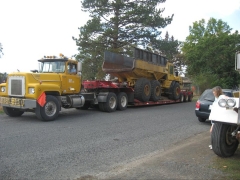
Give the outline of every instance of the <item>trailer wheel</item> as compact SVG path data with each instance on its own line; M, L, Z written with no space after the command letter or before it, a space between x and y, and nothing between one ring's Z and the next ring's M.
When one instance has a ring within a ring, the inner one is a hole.
M102 106L103 111L108 112L112 112L116 110L117 106L117 97L115 93L110 92L107 97L106 102L103 103L103 108Z
M181 92L180 97L180 102L184 102L184 96Z
M220 123L214 123L211 136L212 148L214 152L214 153L221 157L228 157L233 156L238 147L239 143L235 136L231 136L233 135L231 134L237 127L237 125L233 125Z
M179 83L176 82L174 85L172 93L173 97L174 100L178 100L180 97L180 93L181 91Z
M137 80L134 88L134 98L135 98L143 102L145 102L149 100L151 95L151 85L149 80L145 78L141 78Z
M188 102L191 102L193 97L193 95L191 94L189 95L188 96Z
M57 98L51 95L47 95L46 98L46 102L44 106L42 107L38 104L37 103L37 107L35 111L36 115L40 120L45 121L52 121L56 119L58 117L60 109L60 106L58 101Z
M151 93L150 100L154 101L154 102L158 101L161 97L161 89L160 82L156 80L152 80L151 82L150 80L151 86Z
M120 110L125 110L127 108L128 102L128 97L126 93L124 92L120 92L117 97L117 109Z
M187 100L187 95L185 94L184 93L183 102L186 102Z
M11 117L17 117L21 116L24 112L25 111L22 111L16 108L7 107L3 106L3 110L5 113L6 114Z

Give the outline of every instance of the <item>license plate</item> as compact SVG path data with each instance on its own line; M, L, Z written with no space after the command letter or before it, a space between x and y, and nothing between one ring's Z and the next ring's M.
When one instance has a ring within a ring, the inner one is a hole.
M0 100L0 104L5 105L13 106L18 107L23 107L24 105L25 100L23 99L15 98L1 97Z

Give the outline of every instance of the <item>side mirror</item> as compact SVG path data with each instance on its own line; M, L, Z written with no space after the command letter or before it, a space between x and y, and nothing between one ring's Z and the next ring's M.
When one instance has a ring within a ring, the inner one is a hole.
M78 66L77 69L78 67L78 72L81 72L82 70L82 63L80 62L78 62Z
M236 55L235 66L235 70L240 72L240 52L237 52Z

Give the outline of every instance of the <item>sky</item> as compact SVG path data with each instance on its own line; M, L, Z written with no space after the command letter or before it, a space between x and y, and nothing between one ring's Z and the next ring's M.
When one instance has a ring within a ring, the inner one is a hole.
M78 53L76 44L72 37L78 37L79 33L79 27L85 25L88 19L88 14L81 11L81 5L80 0L0 0L0 42L2 45L4 54L0 59L0 72L3 73L5 72L10 73L19 70L22 72L29 72L34 69L38 69L38 60L47 55L58 55L61 53L68 57ZM211 16L216 19L220 19L227 23L234 31L237 30L240 32L240 0L168 0L159 7L166 8L162 16L170 16L174 13L174 17L172 23L162 30L162 38L168 30L169 35L180 41L184 41L189 34L189 26L192 26L193 22L203 19L208 21Z

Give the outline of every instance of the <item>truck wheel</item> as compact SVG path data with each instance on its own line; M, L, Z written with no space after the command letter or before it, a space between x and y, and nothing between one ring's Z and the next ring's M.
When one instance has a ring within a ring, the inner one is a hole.
M176 82L174 85L171 93L173 94L170 95L170 99L177 100L180 98L180 90L181 92L179 83Z
M58 101L57 98L51 95L47 95L46 98L46 102L44 106L42 107L38 104L37 103L37 107L35 111L36 115L40 120L47 121L52 121L56 119L58 117L60 109L60 106Z
M89 109L91 105L91 102L88 101L87 103L86 101L82 107L77 108L75 109L80 109L85 110Z
M3 110L5 113L6 114L11 117L17 117L21 116L24 112L25 111L20 111L20 110L16 108L12 108L3 106Z
M154 101L154 102L158 101L161 97L161 91L160 82L156 80L152 80L151 82L150 80L151 86L151 93L150 100Z
M117 109L120 110L125 110L127 108L128 102L128 97L126 93L124 92L120 92L117 97Z
M205 122L206 120L206 119L198 117L199 122Z
M233 137L231 133L237 128L237 125L232 125L220 123L214 123L211 136L212 148L214 152L214 153L221 157L228 157L233 156L238 147L239 142L238 141L234 135Z
M103 111L108 112L112 112L116 110L117 106L117 97L115 93L110 92L110 94L109 92L107 98L106 102L103 103Z
M134 98L138 99L140 101L145 102L149 100L151 95L151 85L149 80L145 78L141 78L137 80L135 85L134 88Z
M98 106L101 112L102 110L104 112L105 111L104 107L104 103L103 102L99 102L98 105Z

